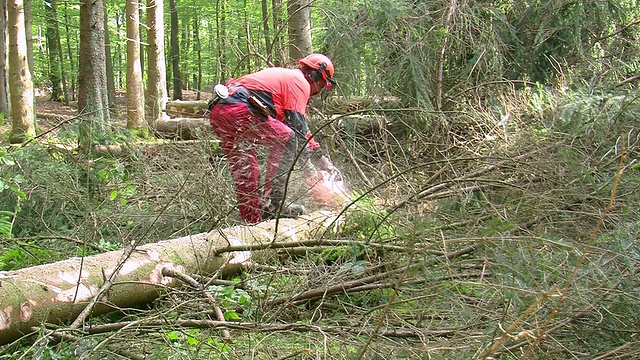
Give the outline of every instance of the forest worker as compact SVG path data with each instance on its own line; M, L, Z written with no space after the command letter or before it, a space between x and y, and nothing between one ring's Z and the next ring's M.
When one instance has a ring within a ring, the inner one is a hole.
M304 214L306 208L299 204L285 204L286 181L296 159L310 160L317 169L329 172L337 171L328 157L321 152L319 144L312 138L306 116L306 107L310 97L319 94L323 88L331 89L333 85L334 66L329 58L322 54L312 54L299 60L299 66L295 68L271 67L230 80L224 86L218 85L214 88L214 97L209 103L209 117L212 128L223 148L235 185L240 217L248 223L256 223L275 216L294 217ZM259 193L260 172L255 149L256 145L264 146L269 150L262 199Z

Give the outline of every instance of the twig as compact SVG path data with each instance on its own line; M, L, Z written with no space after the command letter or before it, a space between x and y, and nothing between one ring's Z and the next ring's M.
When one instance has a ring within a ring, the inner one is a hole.
M85 319L90 315L93 309L100 300L105 296L112 285L115 278L126 261L131 255L136 248L136 241L127 242L127 246L124 250L122 255L112 273L107 278L103 272L103 274L105 281L95 296L76 318L70 326L71 329L77 329L83 324ZM150 229L154 226L156 222L165 211L171 203L169 200L161 210L151 224L150 224L148 229ZM174 199L180 194L187 182L188 176L187 176L176 193ZM80 281L80 276L77 280Z
M71 329L78 329L82 325L84 321L91 313L96 304L103 300L101 299L107 295L108 291L113 284L113 280L123 265L130 256L135 248L134 244L130 244L125 250L122 255L118 262L116 267L113 272L109 277L104 276L105 274L103 273L104 279L104 283L100 288L97 293L89 303L80 313L72 323L70 326Z
M120 347L113 345L108 345L107 349L121 356L129 359L138 360L142 360L146 359L146 357L131 353L131 349L124 349ZM71 334L57 331L53 331L49 330L45 335L46 336L51 337L58 341L64 341L77 342L81 339ZM39 330L38 326L30 329L35 332ZM84 354L80 354L82 359Z
M173 277L189 285L200 292L206 297L208 301L212 306L216 315L217 319L220 321L226 321L224 314L211 294L205 287L192 277L177 270L164 267L162 270L162 275ZM225 329L222 331L225 342L231 342L231 337L229 331Z
M300 293L291 297L284 297L267 302L266 306L278 305L286 303L290 305L295 305L303 301L342 292L352 292L354 288L369 285L379 280L388 279L391 277L419 267L428 266L439 262L435 259L426 264L421 263L411 264L408 269L405 267L374 275L368 276L363 278L337 284ZM476 250L476 246L470 246L454 252L442 255L445 259L450 259L470 253Z
M202 291L205 287L192 277L186 274L174 269L166 268L168 267L163 267L161 272L163 276L173 277L187 284L198 291Z
M579 271L589 255L592 247L608 215L613 209L618 186L625 169L625 163L627 155L624 137L622 137L622 145L621 143L622 152L619 163L618 171L615 177L611 191L608 204L602 213L598 222L593 230L578 262L569 276L564 288L560 292L558 297L547 318L538 332L532 344L529 345L526 351L522 354L521 358L527 358L532 351L537 347L544 337L547 329L557 314L560 306L567 297L570 290Z
M386 316L390 309L396 297L401 285L405 278L410 268L414 258L415 252L412 252L409 258L407 265L397 281L393 292L390 297L376 326L373 332L369 337L361 349L356 359L359 360L363 357L366 352L368 347L379 332L382 325L386 319Z
M368 187L373 187L373 184L368 178L359 165L357 160L352 153L347 147L342 139L338 137L338 143L341 149L347 156L351 162L354 166L360 177L365 183ZM333 123L331 123L330 126L333 132L336 133L338 132Z

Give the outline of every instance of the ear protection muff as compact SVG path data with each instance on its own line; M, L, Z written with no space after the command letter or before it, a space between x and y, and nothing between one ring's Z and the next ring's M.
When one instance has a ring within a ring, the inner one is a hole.
M318 82L322 80L324 80L323 79L321 71L317 70L310 70L308 74L309 77L312 82Z
M311 81L312 82L317 83L323 81L327 82L326 83L325 87L329 90L331 90L333 86L334 81L330 78L327 80L325 80L325 76L323 76L323 73L327 75L326 70L327 65L323 62L318 69L312 69L307 72L307 75Z

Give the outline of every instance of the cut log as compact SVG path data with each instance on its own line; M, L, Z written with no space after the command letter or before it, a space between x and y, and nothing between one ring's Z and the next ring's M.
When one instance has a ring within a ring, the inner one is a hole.
M166 112L169 116L178 117L197 117L202 118L206 109L208 101L168 101L166 108Z
M335 224L336 217L330 212L317 212L294 219L284 219L267 221L253 226L238 226L139 246L122 265L113 280L113 284L101 304L93 308L92 316L149 302L158 297L164 288L178 286L179 282L173 278L163 276L161 270L165 269L206 276L218 271L226 262L223 273L227 275L240 271L251 259L252 251L219 252L228 246L268 244L274 240L281 242L296 242L317 238ZM77 258L15 271L0 272L0 346L32 332L32 327L45 323L63 324L73 320L96 295L99 289L118 267L123 251L119 250L82 258Z
M208 119L200 117L201 118L175 118L167 120L161 120L156 123L155 131L157 136L163 138L181 140L191 140L200 139L204 137L209 137L213 135Z

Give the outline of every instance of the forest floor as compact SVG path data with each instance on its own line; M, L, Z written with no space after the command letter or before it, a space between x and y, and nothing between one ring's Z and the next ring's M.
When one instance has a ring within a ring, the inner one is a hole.
M44 89L36 90L35 108L37 125L39 129L39 133L44 132L58 125L62 122L77 116L77 100L72 101L67 105L63 103L51 100L48 90ZM120 121L125 122L126 118L126 92L123 90L116 90L116 95L115 102L120 115ZM9 116L4 122L0 122L0 138L3 138L11 129L11 120ZM183 100L195 100L198 92L190 90L183 90Z

